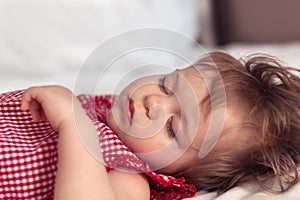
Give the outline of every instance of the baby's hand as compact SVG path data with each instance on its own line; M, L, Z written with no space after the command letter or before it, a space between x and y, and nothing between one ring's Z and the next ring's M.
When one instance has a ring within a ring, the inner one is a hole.
M76 97L74 97L73 93L68 89L64 87L60 86L41 86L37 87L32 87L28 89L23 93L21 101L21 110L30 110L34 121L48 120L54 130L59 131L62 125L68 121L73 120L73 101L77 101Z

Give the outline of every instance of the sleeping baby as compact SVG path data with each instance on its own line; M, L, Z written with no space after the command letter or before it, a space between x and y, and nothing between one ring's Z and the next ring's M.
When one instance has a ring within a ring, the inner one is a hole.
M61 86L44 86L32 87L26 90L10 92L0 95L0 154L1 170L0 199L7 199L126 199L179 199L193 197L199 190L224 192L243 183L254 183L269 192L284 192L298 182L298 168L300 160L300 79L296 74L300 70L283 66L276 58L266 55L251 55L244 60L238 60L224 52L212 52L203 57L193 65L167 74L144 77L132 82L118 96L110 95L80 95L76 97L70 90ZM270 181L277 182L279 191L272 187Z

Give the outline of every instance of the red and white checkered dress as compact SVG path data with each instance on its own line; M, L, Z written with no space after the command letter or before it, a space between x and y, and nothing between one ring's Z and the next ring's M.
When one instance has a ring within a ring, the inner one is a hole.
M33 122L30 112L20 110L20 101L23 91L16 91L0 94L0 199L7 200L22 199L52 199L53 195L55 177L57 168L57 144L58 134L53 130L48 122ZM97 130L102 151L106 167L108 171L114 169L118 166L124 166L142 171L149 177L149 183L151 187L151 199L180 199L195 196L196 190L194 185L184 183L184 178L176 178L152 172L147 163L145 163L133 154L128 148L105 123L105 115L111 107L114 96L110 95L101 95L97 96L89 95L79 95L78 98L87 114L94 124Z

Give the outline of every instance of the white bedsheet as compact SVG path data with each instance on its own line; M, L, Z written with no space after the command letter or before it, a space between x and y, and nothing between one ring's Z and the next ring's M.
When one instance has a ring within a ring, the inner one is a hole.
M233 188L226 192L226 193L219 195L218 196L216 192L206 193L201 191L197 193L196 197L190 198L186 200L299 200L300 198L300 185L299 183L296 185L288 191L282 194L277 195L273 194L267 193L259 189L254 185L250 184L245 184L245 185Z

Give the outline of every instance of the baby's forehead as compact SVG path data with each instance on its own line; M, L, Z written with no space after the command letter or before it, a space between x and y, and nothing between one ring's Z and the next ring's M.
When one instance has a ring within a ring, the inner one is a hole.
M201 65L192 65L180 70L179 71L191 81L194 82L191 84L195 84L195 86L199 85L203 86L203 82L207 89L218 86L215 84L219 84L223 86L223 82L222 77L219 71L216 67L204 67Z
M211 84L211 80L210 82L212 76L210 75L208 71L202 70L200 70L196 67L192 65L183 69L177 70L180 74L184 76L184 77L196 90L205 86L208 88Z

